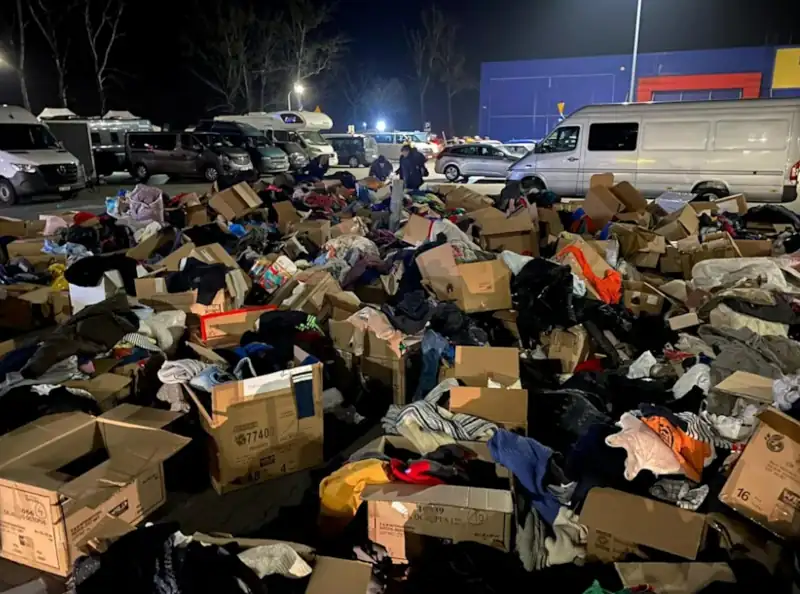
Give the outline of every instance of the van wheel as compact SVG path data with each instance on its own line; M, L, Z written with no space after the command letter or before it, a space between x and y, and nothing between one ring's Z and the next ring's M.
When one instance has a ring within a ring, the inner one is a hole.
M150 173L146 165L142 163L138 163L133 167L132 174L134 178L138 181L142 183L146 183L150 177Z
M451 164L444 167L443 173L447 180L451 182L456 182L461 176L460 169L455 165Z
M359 167L360 163L358 158L354 156L353 156L349 158L348 163L349 167L354 168L355 168Z
M534 177L523 179L520 184L520 188L524 194L528 194L534 190L538 190L540 192L546 190L546 186L541 179Z
M209 182L216 182L219 176L219 173L217 168L213 166L209 166L204 169L203 175L205 180Z
M714 187L700 187L695 190L695 199L702 201L712 201L721 198L727 197L730 194L726 190Z
M16 191L11 183L5 179L0 179L0 205L9 206L17 203L18 199Z

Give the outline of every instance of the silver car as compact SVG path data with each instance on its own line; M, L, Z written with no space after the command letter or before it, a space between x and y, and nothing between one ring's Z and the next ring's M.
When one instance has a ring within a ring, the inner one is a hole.
M519 156L512 155L501 146L481 143L472 143L445 147L436 159L435 168L436 173L444 174L447 180L452 182L462 178L476 177L505 178L509 167L518 160Z

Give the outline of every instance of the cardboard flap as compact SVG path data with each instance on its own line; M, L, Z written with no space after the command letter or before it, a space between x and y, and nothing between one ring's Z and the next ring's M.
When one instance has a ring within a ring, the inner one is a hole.
M468 386L487 387L489 377L505 386L513 384L520 377L519 356L519 349L507 347L486 347L456 346L455 352L454 373L455 378L461 380Z
M92 552L103 553L107 550L109 545L123 536L135 530L134 526L118 518L105 514L100 517L97 524L90 529L89 531L82 539L75 543L75 548L87 554Z
M432 221L417 215L411 215L407 223L403 228L403 233L402 237L403 241L413 246L419 246L428 239L432 224Z
M200 331L202 340L212 347L238 345L242 335L247 331L254 330L257 322L261 315L267 311L276 310L275 306L266 306L252 307L200 316Z
M746 372L741 371L737 371L712 388L713 390L739 397L746 398L767 404L772 404L773 400L773 379Z
M761 423L768 425L773 429L787 436L794 441L800 443L800 422L775 408L769 407L761 412L758 416Z
M461 507L485 511L498 511L506 513L511 513L513 505L508 491L504 490L450 485L424 486L400 483L389 483L391 484L367 486L362 493L362 499L368 501L388 501Z
M502 212L499 218L492 217L484 219L480 222L482 236L518 233L525 233L532 232L534 228L533 224L527 211L517 213L510 217L506 217Z
M260 207L263 201L246 182L242 182L234 186L216 194L209 200L209 206L229 221L248 212L250 209Z
M180 265L182 260L190 256L195 249L195 245L190 242L183 245L159 261L157 265L160 270L162 269L171 272L181 271Z
M290 227L301 220L301 217L290 200L286 200L273 203L273 207L277 213L279 229L283 234L287 233Z
M736 583L735 575L727 563L678 563L652 562L644 563L631 562L627 563L615 563L615 567L622 583L626 588L633 588L646 584L652 587L654 592L677 594L694 594L706 591L706 588L715 582Z
M372 575L372 565L358 561L321 556L316 559L310 579L304 594L360 594L369 592Z
M187 341L187 346L200 356L200 359L205 362L222 366L223 368L227 368L229 365L225 359L212 350L208 348L190 341Z
M450 391L450 397L449 408L452 412L468 414L495 422L508 429L527 427L528 403L528 390L514 389L466 387L453 387Z
M74 412L70 413L58 413L41 417L35 421L12 431L0 437L0 469L4 469L25 456L43 447L50 445L53 441L82 429L95 422L95 417L82 412ZM5 474L0 470L0 476Z
M632 185L626 181L622 181L610 187L610 190L614 195L624 206L626 212L641 212L645 210L648 204L643 195Z
M502 281L504 277L505 266L502 262L496 261L475 262L460 265L459 270L464 286L470 294L491 294L495 293L497 284Z
M106 421L111 421L123 424L154 429L160 429L170 424L179 418L183 416L184 413L139 406L131 404L123 403L98 417Z

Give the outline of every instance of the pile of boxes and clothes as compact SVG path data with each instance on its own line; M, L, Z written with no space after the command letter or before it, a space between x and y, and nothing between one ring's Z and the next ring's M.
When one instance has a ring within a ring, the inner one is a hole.
M154 592L495 592L548 588L563 592L784 592L800 584L795 544L800 536L800 256L800 218L780 205L749 206L742 194L706 201L669 191L650 202L632 185L609 174L595 175L585 200L561 200L548 191L524 192L514 184L492 199L457 184L406 192L398 179L386 183L342 172L299 184L289 176L174 197L144 184L106 200L106 213L57 212L34 221L0 218L3 263L0 272L0 505L0 568L17 564L66 579L73 593ZM233 535L224 521L184 535L171 514L170 501L188 484L211 490L219 509L243 491L280 499L279 480L299 472L311 477L302 497L268 521L256 516L248 531Z

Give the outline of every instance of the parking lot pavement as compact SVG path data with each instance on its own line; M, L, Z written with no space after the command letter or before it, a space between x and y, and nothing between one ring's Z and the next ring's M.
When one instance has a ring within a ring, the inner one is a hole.
M65 200L58 196L38 197L10 207L0 207L0 216L28 219L37 219L39 214L56 212L66 210L80 210L92 212L103 212L106 197L116 195L120 189L131 190L136 183L126 175L112 177L110 182L80 192L78 196L70 200ZM171 181L165 176L154 176L149 183L157 186L170 195L192 192L203 194L209 190L209 184L204 182ZM500 193L504 183L486 183L478 182L470 185L475 191L490 195L495 195ZM433 173L431 166L431 172L426 183L447 183L443 176ZM348 169L358 180L368 175L368 168ZM345 168L334 168L330 172L345 171Z

